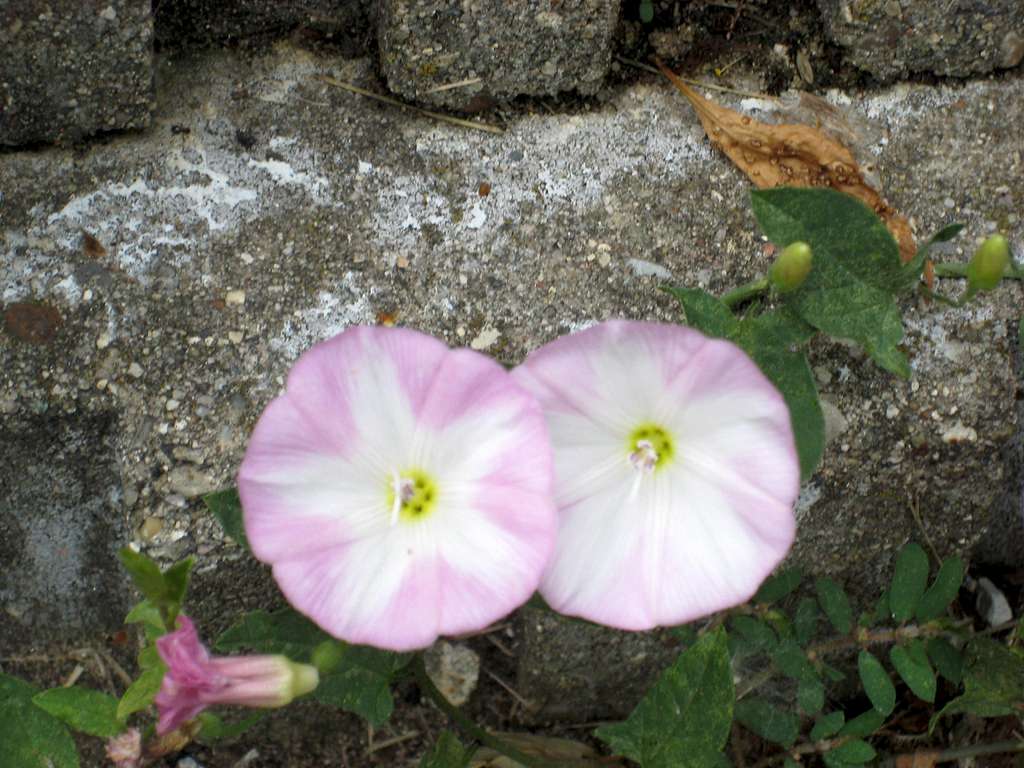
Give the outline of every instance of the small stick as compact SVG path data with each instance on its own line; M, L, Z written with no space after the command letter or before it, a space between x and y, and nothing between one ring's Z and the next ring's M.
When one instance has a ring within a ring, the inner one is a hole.
M509 657L514 657L515 655L507 646L492 635L490 634L485 635L486 639L497 648L500 652Z
M462 119L439 113L426 110L383 95L359 87L354 85L322 74L318 79L330 85L341 88L350 92L404 109L412 111L439 121L465 128L474 129L494 134L504 134L504 129L498 126Z
M507 692L528 712L532 711L536 708L526 699L508 684L503 681L499 676L489 670L484 669L485 674L497 683Z
M420 732L415 730L377 742L369 747L367 751L368 754L391 747L419 736Z
M424 92L426 94L441 92L471 85L481 82L482 78L478 77L474 77L434 87Z
M85 671L84 667L80 664L76 664L73 670L63 684L63 687L68 688L74 685Z

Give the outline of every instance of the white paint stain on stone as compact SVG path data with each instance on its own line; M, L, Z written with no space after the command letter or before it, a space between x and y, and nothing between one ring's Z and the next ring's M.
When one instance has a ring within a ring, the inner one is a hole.
M282 355L284 359L290 362L315 343L331 337L352 325L373 323L373 311L366 291L359 283L357 273L347 272L340 283L331 290L320 291L311 305L305 309L296 311L291 318L285 320L276 336L270 340L270 348Z

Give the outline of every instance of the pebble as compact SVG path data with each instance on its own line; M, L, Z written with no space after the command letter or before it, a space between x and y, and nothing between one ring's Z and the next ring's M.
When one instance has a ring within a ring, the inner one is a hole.
M944 443L949 444L960 442L975 442L977 439L977 433L974 428L966 426L959 420L955 425L946 430L942 435L941 438Z
M229 340L230 341L235 344L240 344L243 340L244 336L241 331L229 331L227 335Z
M478 351L485 350L493 345L497 341L500 336L500 332L493 328L484 328L470 343L471 348Z
M230 290L225 295L224 300L227 305L239 306L244 304L246 300L246 294L244 290Z
M143 375L144 371L142 367L136 362L132 362L128 368L128 374L134 378L138 379Z
M895 404L890 404L887 408L885 414L886 418L891 420L900 414L900 410Z
M212 481L207 475L192 465L180 465L171 470L168 476L168 483L169 489L187 499L205 494L215 489Z
M825 438L826 445L832 442L840 435L847 430L849 425L848 421L836 405L823 397L820 401L824 420Z
M139 536L145 541L151 541L163 528L164 522L159 518L151 516L145 519L139 529Z
M171 411L177 410L180 405L179 401L173 398L169 398L165 404L166 410Z
M98 337L96 341L96 347L101 350L108 347L112 340L111 334L107 331L103 331Z
M978 589L976 600L977 609L990 627L998 626L1010 621L1013 617L1012 611L1004 594L989 579L982 577L977 582Z
M480 658L473 650L463 645L440 640L425 652L424 659L427 674L447 700L456 706L462 706L468 701L478 682L480 663Z

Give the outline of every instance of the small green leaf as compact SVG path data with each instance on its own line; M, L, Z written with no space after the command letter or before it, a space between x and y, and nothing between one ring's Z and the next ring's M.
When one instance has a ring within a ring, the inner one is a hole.
M242 508L237 489L232 488L208 494L203 499L204 503L220 524L225 533L246 550L250 549L245 531Z
M814 715L823 708L825 699L825 691L823 683L818 679L805 679L798 682L797 699L798 705L802 711L809 715Z
M885 716L881 714L875 709L871 709L854 718L846 723L839 731L839 735L860 738L865 738L875 733L885 723Z
M735 694L725 631L720 628L705 635L694 645L681 654L677 660L658 680L626 721L598 728L595 734L617 753L640 763L646 768L705 768L717 760L730 732Z
M444 731L428 753L424 755L419 764L419 768L466 768L472 756L472 751L463 746L451 732Z
M801 598L794 616L794 629L797 642L801 645L806 645L813 637L817 630L820 614L816 601L810 597Z
M901 623L911 620L925 591L929 569L928 556L921 547L914 542L904 547L897 557L894 574L889 592L889 607L894 620Z
M859 739L851 739L840 745L826 754L826 756L830 756L836 760L849 765L859 765L874 759L876 752L867 742Z
M743 656L761 652L770 652L778 643L778 639L774 631L765 622L751 616L739 615L730 619L730 627L732 631L729 635L730 648L734 655L739 651Z
M798 568L790 568L780 571L766 580L753 598L754 602L768 604L776 602L790 593L798 587L802 578L802 571Z
M162 616L158 608L149 600L145 599L136 604L127 615L124 621L126 624L141 623L159 630L161 634L166 632L166 627Z
M790 748L794 743L799 733L800 719L796 714L780 709L766 700L756 697L749 697L735 703L735 719L747 728L766 740Z
M962 682L964 661L961 652L943 638L933 637L928 640L926 647L930 659L940 674L953 684L958 685Z
M79 760L73 739L64 724L33 703L33 698L37 693L35 688L22 680L0 673L0 768L78 768Z
M128 572L136 586L143 595L154 603L159 605L165 596L165 581L159 567L153 560L142 554L135 551L128 547L124 547L119 552L119 557L123 565Z
M137 661L140 669L149 669L163 663L157 647L154 643L144 647L138 654Z
M226 722L220 717L208 711L203 712L198 716L201 726L199 734L199 740L208 744L228 739L236 738L241 735L260 722L270 712L266 710L261 710L239 721L233 722Z
M940 717L950 714L965 712L981 717L999 717L1012 714L1018 711L1024 701L1024 659L1002 644L989 638L976 636L967 643L964 656L965 663L963 677L964 693L946 705L940 712L933 716L928 730L932 730Z
M124 728L124 724L116 716L118 705L117 699L99 691L74 686L66 688L54 688L33 696L33 703L77 731L103 738L108 738L118 735Z
M917 620L923 622L931 621L944 615L949 606L957 596L964 577L964 566L961 558L954 556L943 561L933 583L924 593L917 607L916 614Z
M730 338L738 332L739 322L728 307L718 299L702 290L682 287L668 287L664 289L681 303L688 325L712 337Z
M638 11L639 17L642 23L647 24L651 23L653 21L655 13L654 6L652 0L640 0Z
M805 651L794 640L787 640L780 643L779 647L773 655L773 660L776 666L783 674L799 681L820 681L814 668L807 658Z
M845 717L843 711L834 711L819 718L813 727L810 733L810 740L816 742L828 738L838 733L844 724Z
M824 662L820 662L821 666L821 670L830 682L842 682L845 678L845 674L838 669Z
M866 650L862 650L858 657L858 669L860 678L866 693L874 708L884 716L888 716L894 709L896 696L894 687L888 674L876 657Z
M172 627L179 612L187 591L191 570L194 564L194 558L189 557L174 564L163 573L165 588L164 604L168 611L168 622Z
M146 709L152 703L160 689L166 669L166 665L162 663L144 670L126 691L119 702L116 713L117 720L125 721L132 713Z
M815 583L818 600L830 622L839 634L845 635L851 632L852 613L850 602L845 592L839 584L830 578L819 578Z
M916 283L922 273L928 253L936 243L947 242L955 237L963 228L963 224L952 224L946 226L934 235L924 244L919 247L913 259L903 267L902 285L908 287Z
M931 666L923 643L919 640L914 640L907 644L894 646L890 652L890 659L897 672L915 695L922 700L929 702L934 702L937 686L935 673Z

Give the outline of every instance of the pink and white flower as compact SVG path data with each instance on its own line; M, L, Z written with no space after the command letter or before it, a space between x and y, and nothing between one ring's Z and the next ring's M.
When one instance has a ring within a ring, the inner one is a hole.
M141 735L138 729L131 728L108 740L106 747L106 755L113 763L116 768L139 768L142 756L142 750Z
M455 635L483 628L525 602L535 590L554 543L556 529L550 444L540 406L500 365L475 351L450 349L436 339L408 329L357 326L313 347L298 360L289 375L285 393L270 403L255 428L238 479L247 534L255 556L272 565L275 578L290 603L331 634L347 641L401 651L427 647L440 635Z
M319 676L315 667L293 662L282 655L250 655L235 657L213 657L199 641L194 625L188 617L182 615L177 618L178 629L157 639L157 649L167 667L160 690L155 699L159 714L157 734L162 736L197 716L202 710L213 705L236 705L259 708L274 708L286 705L296 697L312 691L318 685Z
M781 395L740 348L681 326L631 321L609 321L550 343L530 354L513 375L542 402L555 452L556 498L560 519L556 550L541 582L541 594L555 610L622 629L636 630L683 623L747 600L788 551L795 533L793 508L799 489L799 469L788 409Z

